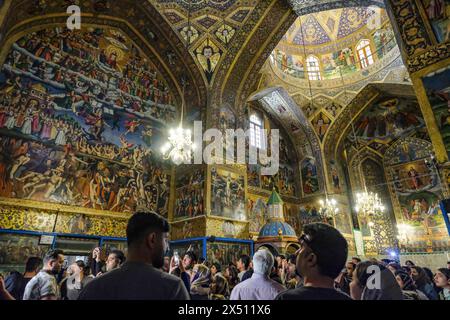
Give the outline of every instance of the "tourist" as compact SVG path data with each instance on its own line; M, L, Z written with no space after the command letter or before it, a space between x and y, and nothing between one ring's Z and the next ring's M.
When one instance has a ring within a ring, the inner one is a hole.
M33 277L37 275L38 272L42 265L42 259L38 257L31 257L27 259L25 267L25 271L23 274L16 271L11 272L9 276L5 278L4 283L5 281L5 287L8 292L17 300L22 300L24 294L25 288L28 283Z
M92 275L96 276L100 273L101 273L104 267L105 263L101 258L101 254L102 252L100 247L96 247L95 249L94 247L92 254L92 258L90 264Z
M16 300L8 291L6 288L3 276L0 273L0 301L4 300L7 301L12 300Z
M43 260L44 268L30 280L26 286L24 291L23 300L56 300L60 299L60 290L55 276L60 272L64 261L63 250L49 250L46 254Z
M126 259L124 253L120 250L112 250L109 254L106 260L106 272L108 272L120 267L125 261Z
M351 297L355 300L402 300L402 293L400 287L391 271L385 267L382 263L376 263L372 261L366 261L360 263L357 265L352 277L352 281L350 284L350 289Z
M232 264L225 269L224 275L227 280L230 292L231 292L234 287L239 283L238 272L237 267Z
M197 257L193 251L188 250L185 254L182 260L181 264L183 265L185 272L187 272L189 275L190 278L192 271L192 270L194 266L197 262Z
M415 284L417 286L418 290L422 291L430 300L436 300L438 299L438 295L434 288L433 284L431 280L423 269L423 268L414 265L411 268L412 273L411 274Z
M79 300L189 300L189 295L181 280L173 275L167 274L158 269L164 265L164 254L168 246L168 240L169 224L166 219L153 212L137 212L129 219L126 230L128 249L128 259L121 267L113 270L95 279L86 285L79 295Z
M405 263L405 265L411 268L412 267L416 265L410 260L406 260Z
M272 267L272 271L269 277L273 280L277 282L282 285L283 285L283 282L281 277L280 276L280 270L278 266L278 260L281 260L279 259L275 259L274 262L274 266Z
M88 283L94 279L93 275L90 274L90 267L85 264L83 260L78 260L71 266L72 272L70 276L66 278L65 284L66 288L65 293L66 291L66 297L62 293L62 297L68 300L77 300L80 292ZM61 286L61 291L63 291L63 286Z
M349 295L350 293L350 284L352 280L352 276L354 271L356 267L356 264L351 261L347 262L346 267L341 271L340 275L336 278L335 282L336 284L336 288L345 293Z
M191 277L190 289L191 299L194 300L208 300L208 296L210 292L211 275L209 269L205 265L201 264L196 264L192 270Z
M296 260L297 258L295 254L291 255L290 255L288 259L284 261L285 267L284 265L283 269L285 273L284 278L284 285L285 285L287 289L292 289L297 287L299 280L297 276L296 269Z
M253 257L254 271L251 278L236 285L231 292L230 300L273 300L280 292L285 291L285 288L280 284L275 281L270 279L269 276L272 270L274 262L274 258L270 251L265 249L261 249L256 252Z
M450 269L446 268L442 268L438 269L434 277L434 281L437 287L441 289L443 290L439 293L439 299L442 300L450 300Z
M214 262L211 267L210 270L212 278L213 277L218 274L221 275L221 267L220 263L216 262Z
M413 280L409 274L403 270L399 270L395 271L395 276L398 283L402 291L403 299L406 300L429 300L425 294L419 290L417 288Z
M338 230L324 223L313 223L304 226L303 230L303 234L300 238L300 248L297 252L297 261L296 265L298 273L303 277L303 286L288 290L280 294L276 299L283 300L350 300L350 296L338 291L334 287L334 279L339 275L345 264L348 254L348 245L346 240Z
M229 298L229 289L227 280L222 274L218 273L216 273L211 283L210 288L209 300L225 300Z
M361 259L357 257L352 257L352 259L351 259L354 264L356 265L360 263L361 261Z
M248 270L250 266L250 258L249 256L244 254L243 256L242 254L237 262L237 269L239 270L239 274L238 275L239 281L243 281L242 279L244 275Z

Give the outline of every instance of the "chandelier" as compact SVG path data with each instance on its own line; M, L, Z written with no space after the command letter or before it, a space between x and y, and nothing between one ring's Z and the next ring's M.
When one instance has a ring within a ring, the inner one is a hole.
M174 164L179 165L182 163L190 163L191 161L193 150L195 150L195 145L192 141L191 130L183 128L184 102L184 97L185 81L186 80L182 79L183 87L182 101L181 112L181 116L179 126L175 129L170 129L169 131L168 142L165 143L161 149L162 157L166 160L170 159Z
M334 199L328 199L328 197L326 197L325 201L321 199L322 200L319 200L320 207L319 212L322 217L327 218L332 218L339 213L339 209L337 206L337 201Z
M356 205L355 209L357 213L365 217L367 217L381 214L384 212L385 208L380 198L377 193L364 191L366 192L358 193L356 195Z

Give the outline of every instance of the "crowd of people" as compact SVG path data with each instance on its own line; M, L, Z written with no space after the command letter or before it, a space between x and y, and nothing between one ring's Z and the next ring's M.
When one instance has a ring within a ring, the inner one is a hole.
M94 249L89 265L80 259L63 271L64 253L59 250L50 250L43 259L32 257L27 260L25 273L12 272L6 279L0 278L0 299L9 300L179 300L368 300L450 300L450 261L446 268L438 268L435 273L425 267L421 267L408 260L403 267L396 261L374 259L363 261L356 257L347 262L348 246L346 240L337 229L322 223L314 223L304 226L302 235L299 239L300 249L294 254L287 257L282 255L274 256L268 249L258 249L253 256L242 255L237 262L224 266L197 257L193 251L187 251L182 258L167 256L169 224L163 217L151 212L137 212L130 219L126 229L128 249L127 259L122 251L114 250L104 259L99 247Z

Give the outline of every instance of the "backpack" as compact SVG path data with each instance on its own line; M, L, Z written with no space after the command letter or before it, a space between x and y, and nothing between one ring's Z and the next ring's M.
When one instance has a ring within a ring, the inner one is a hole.
M6 278L4 281L6 290L17 300L21 300L22 298L25 280L22 274L17 271L12 271Z

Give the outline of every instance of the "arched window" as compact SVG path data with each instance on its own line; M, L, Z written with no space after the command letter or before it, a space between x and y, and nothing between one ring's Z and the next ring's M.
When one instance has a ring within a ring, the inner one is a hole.
M257 148L261 149L265 149L264 125L262 119L255 114L250 115L250 145Z
M320 60L316 57L311 55L307 57L307 68L309 79L310 80L322 80L320 72L319 61Z
M358 53L359 61L360 59L361 68L365 69L366 68L374 63L373 56L371 49L369 40L364 39L359 42L359 43L356 48Z

